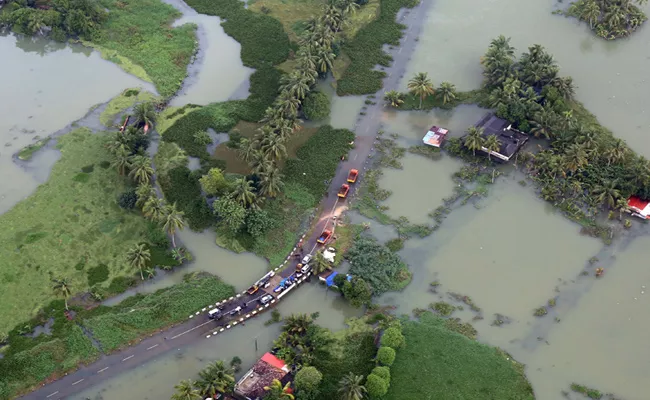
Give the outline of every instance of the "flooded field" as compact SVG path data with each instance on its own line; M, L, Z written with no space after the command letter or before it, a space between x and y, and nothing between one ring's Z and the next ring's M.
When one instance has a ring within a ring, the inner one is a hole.
M7 211L12 205L32 192L48 172L37 171L41 180L37 180L35 176L13 162L12 155L35 141L37 137L44 137L61 129L73 121L84 116L92 105L105 102L129 87L150 86L121 70L118 66L102 59L98 53L82 46L61 44L42 39L21 38L13 35L0 36L0 56L2 60L2 73L0 77L0 157L0 168L3 176L0 186L0 213ZM51 157L37 161L51 167ZM33 169L38 169L38 165L29 165Z

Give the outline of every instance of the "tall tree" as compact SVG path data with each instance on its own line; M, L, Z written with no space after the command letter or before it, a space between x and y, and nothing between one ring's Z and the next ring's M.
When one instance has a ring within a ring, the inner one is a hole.
M338 391L340 395L341 393L342 400L362 400L366 392L366 388L362 385L363 377L364 376L356 375L352 372L348 372L339 382L339 386Z
M428 77L428 73L424 72L417 73L409 82L407 86L409 91L420 98L420 110L422 107L422 103L424 99L428 96L433 95L435 91L434 86L432 82Z
M306 334L309 328L309 327L313 325L313 320L310 315L304 314L291 314L290 316L285 318L285 322L282 328L284 332L286 332L291 335L296 335L300 336Z
M255 204L256 199L256 195L253 189L253 182L244 178L239 178L235 183L233 192L231 192L231 197L237 202L243 206L247 208Z
M61 278L57 279L52 279L54 284L52 289L57 296L63 297L66 310L69 310L67 301L71 294L71 288L66 278Z
M223 361L215 361L209 365L198 374L200 378L196 385L200 393L204 396L214 398L219 393L225 393L231 391L234 385L235 380L234 375L234 371L226 366Z
M127 261L131 267L138 269L141 275L141 279L144 280L143 272L151 258L151 254L149 249L145 247L145 244L135 244L127 253Z
M159 222L162 218L165 206L162 200L156 196L152 196L145 203L143 207L143 214L152 221Z
M496 136L497 135L489 135L485 141L484 143L484 147L487 148L488 152L488 157L489 159L491 155L490 152L496 152L500 151L501 143Z
M285 141L283 137L275 133L271 133L266 135L261 139L259 147L261 151L265 158L276 161L276 162L281 160L287 156Z
M197 400L202 398L199 390L195 389L195 382L190 379L186 380L183 380L178 384L174 386L177 392L172 395L172 400Z
M176 247L175 240L175 232L178 230L183 230L185 223L183 219L184 212L180 211L176 209L176 203L172 204L173 205L168 205L164 208L162 213L161 220L163 224L163 229L171 236L172 240L173 247Z
M281 92L276 101L276 104L282 109L285 116L296 116L301 104L300 100L293 95L289 91L285 90Z
M112 166L117 169L117 172L121 175L125 175L127 170L130 168L130 158L127 149L123 147L120 147L116 149L113 160L111 163Z
M129 177L130 177L140 184L147 184L151 181L154 171L152 167L150 158L142 155L136 155L132 157L131 156Z
M155 124L156 120L156 112L154 106L151 102L144 102L137 104L134 108L134 116L136 125L144 127L145 133Z
M268 169L264 170L260 172L259 192L262 196L274 198L279 194L283 186L282 180L283 176L280 172L279 168L273 164L271 164Z
M404 95L401 93L395 90L391 90L387 92L386 92L384 96L384 99L386 103L395 108L399 108L404 102Z
M136 206L143 208L146 203L153 197L157 196L155 189L148 183L139 184L136 191L137 199Z
M472 150L474 156L476 150L481 150L484 145L485 140L483 136L483 128L477 128L476 126L472 126L468 128L467 133L468 133L464 140L464 145L470 150Z
M456 88L454 84L445 81L441 83L440 87L438 88L438 92L442 98L443 100L443 104L447 104L447 103L456 99Z
M597 185L593 190L593 194L597 196L598 201L607 207L614 208L618 200L621 196L617 181L610 180L606 180Z

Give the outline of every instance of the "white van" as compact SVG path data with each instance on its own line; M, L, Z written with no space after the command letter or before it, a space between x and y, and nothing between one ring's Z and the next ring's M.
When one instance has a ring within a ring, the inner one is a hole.
M305 274L311 270L311 266L307 264L305 264L300 270L301 273L304 274Z
M216 308L213 309L208 312L210 320L211 319L214 319L219 320L223 315L220 309Z

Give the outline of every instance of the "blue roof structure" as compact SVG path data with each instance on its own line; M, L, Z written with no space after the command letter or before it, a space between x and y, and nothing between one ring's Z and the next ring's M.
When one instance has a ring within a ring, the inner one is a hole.
M333 273L328 276L325 282L326 282L327 287L335 286L334 283L334 277L338 275L339 273L336 271L333 272ZM351 281L352 277L351 275L347 275L347 280L350 281Z

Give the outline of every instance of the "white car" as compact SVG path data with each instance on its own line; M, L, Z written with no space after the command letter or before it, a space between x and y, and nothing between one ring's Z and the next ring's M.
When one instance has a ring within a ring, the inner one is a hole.
M263 305L269 302L273 299L273 296L271 295L266 295L262 297L261 297L259 301Z
M314 257L310 254L308 254L304 256L301 263L304 265L308 264L312 259Z

